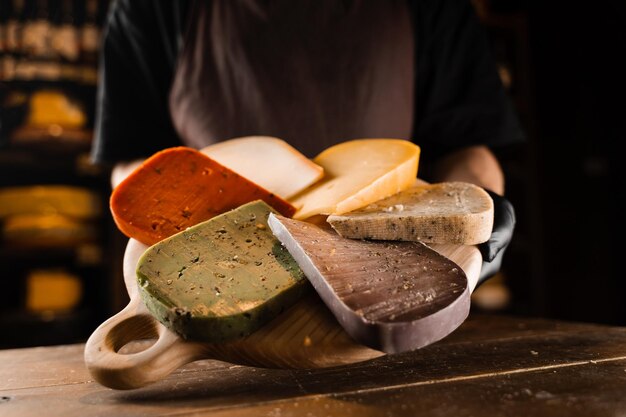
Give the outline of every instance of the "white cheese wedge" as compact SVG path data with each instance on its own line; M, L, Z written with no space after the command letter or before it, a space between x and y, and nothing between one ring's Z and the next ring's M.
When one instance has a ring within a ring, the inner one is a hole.
M341 236L356 239L419 241L426 243L472 245L487 241L491 235L494 212L493 201L485 190L475 185L462 182L445 182L431 185L426 184L418 185L354 211L340 215L329 216L327 221Z
M327 149L314 158L314 162L324 167L325 178L290 201L299 209L293 217L297 219L304 219L320 214L340 214L354 210L397 193L411 186L416 178L420 152L420 148L409 141L397 139L359 139L341 143Z
M323 177L324 173L322 168L303 155L283 140L277 138L264 136L251 136L227 140L204 148L200 151L211 158L280 197L287 199L307 188Z

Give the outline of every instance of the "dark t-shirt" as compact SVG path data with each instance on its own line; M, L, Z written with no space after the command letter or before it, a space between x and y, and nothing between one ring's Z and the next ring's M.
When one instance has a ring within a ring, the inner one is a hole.
M300 61L294 68L302 68L302 59L314 60L324 54L323 62L333 62L333 54L340 64L336 72L319 74L334 67L326 65L307 67L317 69L312 84L323 90L326 105L315 108L313 99L293 107L293 116L264 125L245 122L251 125L242 127L237 124L238 105L224 113L224 121L220 117L219 106L213 107L211 115L217 123L202 123L191 135L185 128L194 124L177 116L177 129L173 124L169 106L170 92L176 79L183 79L194 72L177 66L186 34L198 32L193 7L182 1L118 0L112 4L103 46L101 81L99 86L94 161L113 162L144 158L163 148L184 144L195 147L236 136L262 134L282 137L310 156L335 142L361 137L400 137L410 139L422 147L422 163L431 161L455 149L482 143L495 148L522 140L519 124L502 87L489 48L488 40L468 0L409 0L406 7L382 13L378 8L393 2L363 2L370 10L360 14L350 13L352 4L359 6L359 2L330 0L313 2L329 9L321 18L347 19L333 29L342 35L342 41L323 49L323 43L314 44L307 56L293 54L298 42L286 42L292 50L283 53L280 50L270 52L288 61L296 55ZM237 13L227 26L222 20L205 20L204 35L229 40L229 45L238 45L232 38L245 34L252 46L257 40L248 25L238 33L237 19L250 19L250 15L241 17ZM248 62L253 71L248 74L262 73L263 65L255 65L252 49L222 50L222 59L209 48L208 57L217 57L222 60L224 55L238 57L234 62ZM357 74L346 57L359 45L358 59L367 58L376 64L367 68L374 70ZM198 95L211 101L212 91L223 86L228 69L212 77L215 89L205 88ZM285 78L287 97L307 83L306 74L299 73L295 80ZM259 94L261 107L272 103L272 98L284 92L279 81L270 94ZM293 35L326 30L323 23L303 31L301 27L309 21L301 16ZM188 91L191 84L172 95L174 113L184 116L180 91ZM299 139L294 132L301 124L304 131L315 132L298 144ZM292 107L284 103L267 116L283 115ZM348 112L356 97L365 105L353 114ZM371 37L358 26L358 18L371 30ZM279 1L257 1L263 8ZM408 31L393 25L408 21ZM225 94L214 94L226 105ZM195 108L193 100L187 100L187 109ZM306 93L315 98L315 86ZM212 61L211 67L218 68L222 62ZM317 120L307 116L316 110ZM390 66L381 65L387 56ZM401 57L410 53L410 62ZM285 119L293 125L285 129ZM272 44L269 35L265 47ZM330 46L333 38L324 39ZM245 2L247 8L256 1ZM382 40L392 43L387 48ZM336 104L329 97L336 97Z

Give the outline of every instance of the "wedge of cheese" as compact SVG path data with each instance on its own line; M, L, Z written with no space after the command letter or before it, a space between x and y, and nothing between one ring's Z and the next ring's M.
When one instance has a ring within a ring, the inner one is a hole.
M396 139L361 139L345 142L327 149L314 158L314 162L323 167L325 174L323 179L290 201L299 209L293 218L305 219L318 214L340 214L354 210L397 193L411 186L416 179L420 148L409 141Z
M307 158L283 140L274 137L262 136L250 136L228 140L204 148L200 151L218 162L252 181L271 192L285 199L289 198L300 192L322 178L324 174L323 168Z
M268 214L274 211L263 202L257 200L192 227L158 243L147 250L136 265L140 294L149 311L167 327L186 338L208 342L220 342L248 335L294 304L310 287L302 271L289 253L273 235L267 224Z
M271 214L268 223L274 234L286 247L322 299L348 334L357 341L369 347L389 353L397 353L417 349L443 338L459 326L468 315L470 307L470 294L467 277L460 266L419 242L377 242L342 238L331 230L321 228L307 222L298 221Z
M493 201L485 190L475 185L462 182L447 182L430 185L426 184L413 187L357 210L340 215L329 216L327 220L341 236L356 239L419 241L427 243L470 245L482 243L489 239L492 229L494 212Z
M291 204L215 161L196 150L184 147L175 147L158 152L148 159L115 188L111 196L110 207L116 224L123 233L145 244L152 245L187 228L254 200L262 200L286 216L291 216L296 210Z

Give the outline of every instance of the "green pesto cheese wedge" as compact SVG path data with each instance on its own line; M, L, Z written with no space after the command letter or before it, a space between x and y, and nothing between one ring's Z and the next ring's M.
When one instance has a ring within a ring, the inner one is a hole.
M209 342L221 342L248 335L259 328L296 302L309 287L307 279L290 254L273 235L267 224L268 214L274 211L262 201L255 201L201 223L159 242L148 249L138 262L137 273L140 294L149 311L164 325L187 339Z

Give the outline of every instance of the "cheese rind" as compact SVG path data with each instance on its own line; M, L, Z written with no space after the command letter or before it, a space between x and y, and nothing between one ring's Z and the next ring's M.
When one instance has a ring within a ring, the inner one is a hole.
M272 209L265 203L258 201L247 204L202 223L164 240L149 248L140 259L137 266L138 286L143 300L149 311L164 325L185 338L209 342L220 342L248 335L297 301L310 286L299 267L288 252L272 234L267 224L267 218Z
M325 172L324 178L291 201L298 209L293 218L304 219L320 214L340 214L357 209L373 202L392 195L411 186L415 180L417 173L420 148L409 141L396 139L359 139L342 143L327 149L314 158L314 162L323 167Z
M471 245L487 241L491 235L494 211L492 199L484 189L472 184L461 182L447 182L437 184L416 186L352 212L329 216L327 220L336 231L343 237L358 239L409 241L421 241L427 243Z
M217 143L201 149L201 152L273 193L287 199L302 191L323 177L324 173L323 168L307 158L286 142L278 138L265 136L251 136L232 139Z

